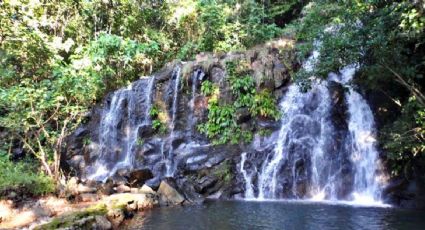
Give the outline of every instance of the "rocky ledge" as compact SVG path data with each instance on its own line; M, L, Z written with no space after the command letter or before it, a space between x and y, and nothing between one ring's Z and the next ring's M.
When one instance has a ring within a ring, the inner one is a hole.
M122 184L117 185L113 188L114 192L106 194L101 188L104 184L83 183L75 178L71 178L61 190L59 195L63 197L53 197L39 198L36 200L14 201L10 200L0 202L0 229L6 228L8 229L21 228L45 230L50 229L119 229L124 221L131 218L138 212L142 212L157 207L162 206L183 205L188 203L187 199L175 188L175 183L170 179L161 181L160 185L156 191L146 185L136 188L131 188Z
M111 229L118 229L125 220L133 217L135 213L147 210L159 206L179 205L185 203L185 198L171 185L169 181L162 181L157 191L155 191L146 185L144 185L140 188L126 188L122 185L117 187L117 193L109 195L104 195L97 188L77 183L75 188L68 187L74 196L77 202L92 202L91 206L83 210L64 214L49 220L47 223L35 227L34 229L42 230L53 229L100 229L104 230Z

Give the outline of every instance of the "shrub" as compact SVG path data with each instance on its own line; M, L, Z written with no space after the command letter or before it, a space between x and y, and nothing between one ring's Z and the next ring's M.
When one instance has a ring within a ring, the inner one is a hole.
M266 117L270 117L276 120L280 118L280 113L276 105L275 99L269 91L264 90L258 93L255 88L255 83L252 76L247 73L244 63L230 62L226 62L226 69L234 100L233 104L220 105L218 102L218 96L219 92L214 84L208 81L202 82L201 91L205 96L211 96L208 102L208 121L198 126L198 130L212 140L214 144L224 144L229 142L235 144L241 141L248 142L252 140L253 135L251 129L242 129L236 120L237 109L244 108L248 108L252 117L259 116Z
M9 191L17 191L27 193L31 195L44 195L52 192L55 190L55 186L53 180L49 177L43 173L37 171L32 161L28 161L13 162L9 160L7 154L0 154L0 196L4 195Z
M165 116L163 112L155 105L151 108L150 113L150 115L152 119L152 128L156 131L161 134L163 134L167 132L167 128L165 124L164 118Z

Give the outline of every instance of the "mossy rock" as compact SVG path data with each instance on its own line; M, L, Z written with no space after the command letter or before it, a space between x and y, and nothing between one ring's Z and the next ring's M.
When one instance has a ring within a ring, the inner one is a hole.
M102 215L100 216L106 215L107 211L107 206L104 204L98 204L92 206L88 208L83 211L77 212L62 216L54 218L53 220L46 224L38 226L33 229L38 230L49 230L61 228L66 228L74 226L82 228L90 228L95 221L95 216Z

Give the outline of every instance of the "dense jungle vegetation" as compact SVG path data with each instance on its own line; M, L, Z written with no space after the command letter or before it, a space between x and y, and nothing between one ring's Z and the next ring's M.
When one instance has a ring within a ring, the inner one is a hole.
M319 61L314 72L315 76L326 78L329 73L354 62L360 66L356 82L367 91L377 91L383 93L391 101L391 105L382 105L382 111L391 108L390 115L386 116L378 136L389 167L393 175L408 176L419 167L425 167L425 96L423 91L425 67L425 3L418 0L389 1L385 0L343 0L339 1L321 0L304 1L288 0L184 0L180 1L128 0L5 0L0 3L0 176L0 192L13 188L26 188L36 195L52 192L61 174L59 163L64 140L85 118L86 114L106 93L126 85L142 76L150 75L166 63L175 59L186 60L201 52L214 52L221 53L246 49L274 38L285 36L296 40L300 61L304 60L315 44L320 51ZM310 76L300 70L293 80L308 87ZM206 132L212 136L220 134ZM272 116L277 116L273 110Z

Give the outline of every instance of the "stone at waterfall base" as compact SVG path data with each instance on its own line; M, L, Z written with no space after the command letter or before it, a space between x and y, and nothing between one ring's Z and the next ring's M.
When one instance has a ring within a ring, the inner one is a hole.
M170 182L164 181L162 181L157 192L159 197L159 202L161 206L175 205L182 204L185 200L185 199L171 184L170 186Z

